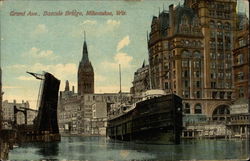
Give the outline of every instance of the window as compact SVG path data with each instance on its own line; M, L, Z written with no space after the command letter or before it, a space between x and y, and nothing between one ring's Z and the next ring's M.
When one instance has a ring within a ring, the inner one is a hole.
M188 98L189 96L189 91L185 90L184 92L183 90L183 96L184 98Z
M170 89L171 87L171 86L170 82L165 82L165 89Z
M190 107L189 103L184 103L184 113L186 114L190 114Z
M244 97L244 87L239 87L239 97Z
M219 22L218 21L217 26L220 30L222 27L222 26L221 22ZM217 15L220 16L222 15L222 12L217 12Z
M201 86L201 85L200 81L196 81L196 88L200 88Z
M200 61L194 61L194 65L196 68L200 68Z
M239 41L239 47L241 47L245 45L244 39L242 38L240 38Z
M197 71L196 70L195 75L198 79L200 77L200 73L201 72Z
M216 88L216 82L211 82L211 88Z
M214 28L215 26L215 25L214 21L210 21L210 28Z
M210 65L211 70L212 69L215 69L216 67L216 63L214 62L213 61Z
M182 67L188 67L189 65L189 64L188 60L182 60Z
M166 72L165 78L168 79L170 79L170 72Z
M197 58L201 58L201 54L200 53L196 51L195 53L194 51L194 57Z
M226 22L224 25L224 29L229 30L231 29L231 27L230 23Z
M182 81L183 85L184 88L188 88L189 86L189 81L188 80L184 80Z
M196 91L196 98L201 98L201 91Z
M182 70L182 77L184 78L188 78L189 74L188 70L184 70L183 72Z
M202 108L201 104L196 104L195 107L195 112L194 110L195 114L202 114Z
M244 60L243 62L243 54L239 54L237 57L237 64L239 65L243 64Z
M238 72L237 76L239 81L245 80L244 79L244 73L242 72Z
M214 60L216 59L216 54L214 53L210 53L210 58Z
M211 75L211 79L216 79L216 72L213 72L212 70Z

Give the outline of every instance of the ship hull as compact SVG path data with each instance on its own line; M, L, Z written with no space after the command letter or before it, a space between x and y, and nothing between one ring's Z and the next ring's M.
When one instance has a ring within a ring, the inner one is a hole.
M118 117L114 118L108 120L107 135L109 137L112 139L127 141L133 141L141 143L160 144L180 144L180 138L182 130L182 100L178 96L171 94L173 95L167 95L160 97L154 98L137 103L136 107L132 110Z

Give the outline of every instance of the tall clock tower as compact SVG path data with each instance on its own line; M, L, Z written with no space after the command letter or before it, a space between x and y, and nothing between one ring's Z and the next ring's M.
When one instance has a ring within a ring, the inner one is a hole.
M78 95L89 94L94 93L94 71L91 63L88 57L88 53L86 40L85 33L84 34L84 42L83 47L82 58L79 64L78 71Z

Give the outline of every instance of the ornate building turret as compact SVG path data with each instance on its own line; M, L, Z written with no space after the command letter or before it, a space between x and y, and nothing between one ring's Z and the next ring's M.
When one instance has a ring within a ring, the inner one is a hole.
M94 71L91 62L89 61L88 54L87 45L85 37L85 33L84 32L84 36L83 53L82 58L79 64L78 71L78 95L82 95L88 93L94 93Z

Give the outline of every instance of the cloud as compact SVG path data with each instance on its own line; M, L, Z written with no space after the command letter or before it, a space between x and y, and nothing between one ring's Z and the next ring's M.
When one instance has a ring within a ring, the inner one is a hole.
M35 79L34 77L28 76L20 76L16 78L19 80L32 81L36 80Z
M1 88L6 89L17 89L22 88L24 87L18 86L4 86Z
M104 67L108 67L113 69L117 69L119 68L119 64L121 64L121 66L124 70L124 68L128 68L132 67L132 64L131 63L133 59L133 57L128 55L127 53L118 53L113 57L113 61L111 62L106 61L102 62L102 64Z
M93 25L97 24L97 21L91 20L85 20L83 23L84 26L85 24L88 25Z
M118 29L121 23L119 20L115 20L109 19L107 21L100 23L99 23L96 21L90 20L86 20L83 22L82 22L77 26L73 26L71 34L71 36L76 37L83 37L84 35L84 31L88 32L87 33L87 35L92 35L98 37L103 36L101 35L107 34L114 31L114 30Z
M38 24L32 33L32 34L36 35L48 33L48 29L45 24Z
M119 51L126 46L128 46L130 42L130 40L129 36L124 37L121 41L120 40L117 46L117 51Z
M32 72L36 72L41 73L42 71L46 71L51 73L55 75L55 77L60 78L64 80L65 80L70 76L75 76L77 72L78 68L77 68L76 64L71 63L65 64L46 65L45 64L37 63L32 65L27 65L17 64L10 66L6 67L9 69L17 70L19 69L23 71L24 70ZM18 77L19 80L28 80L29 78L22 76ZM21 67L21 69L19 68L17 67Z
M106 21L106 24L115 26L119 26L120 25L120 21L114 20L112 20L110 19Z
M43 58L56 59L58 56L51 50L42 50L38 48L34 47L32 47L28 52L21 54L25 57L30 57L30 56L34 58L40 58L38 59Z

